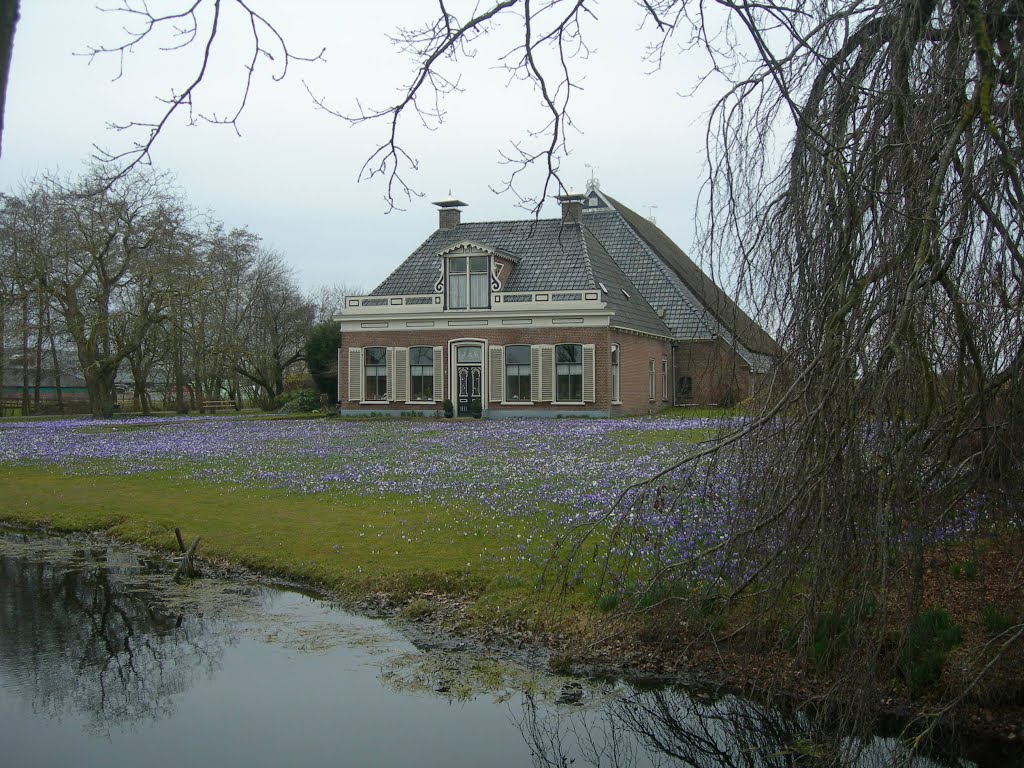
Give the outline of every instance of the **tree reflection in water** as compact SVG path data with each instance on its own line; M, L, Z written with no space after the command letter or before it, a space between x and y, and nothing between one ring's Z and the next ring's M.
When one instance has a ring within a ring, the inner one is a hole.
M617 768L684 766L726 768L781 768L785 766L857 766L861 768L888 768L895 765L922 768L941 764L911 752L894 739L875 738L867 742L836 738L799 713L786 713L736 696L704 697L678 689L666 688L655 690L635 690L624 696L606 697L598 707L589 707L585 701L577 708L553 707L533 696L524 697L521 714L513 718L531 750L535 767Z
M138 725L171 716L175 711L175 699L202 676L211 677L218 668L225 647L233 641L210 629L211 619L169 611L167 596L160 594L158 579L148 579L139 558L119 552L107 559L108 552L48 542L43 546L13 534L0 534L0 542L9 546L24 543L32 554L13 556L0 547L0 671L13 681L36 715L51 718L80 715L89 731L106 735L116 728L135 730Z

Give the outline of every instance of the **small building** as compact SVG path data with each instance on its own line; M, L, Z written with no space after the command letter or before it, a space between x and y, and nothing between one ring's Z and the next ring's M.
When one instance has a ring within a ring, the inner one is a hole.
M438 229L368 296L348 296L340 314L339 411L343 413L434 411L450 398L458 416L470 416L475 398L487 417L580 415L605 416L652 413L670 405L733 402L749 397L762 385L782 351L772 337L735 304L671 239L654 224L607 195L593 182L585 193L560 196L560 218L463 223L461 200L440 201Z

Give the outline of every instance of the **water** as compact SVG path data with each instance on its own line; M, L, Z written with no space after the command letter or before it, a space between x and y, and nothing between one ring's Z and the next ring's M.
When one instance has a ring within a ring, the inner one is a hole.
M0 532L0 741L3 763L12 766L180 766L184 764L267 766L643 766L769 766L793 764L794 753L813 752L805 718L774 711L734 697L701 697L676 689L643 690L618 682L585 681L545 674L510 661L473 653L421 651L386 622L355 616L302 594L213 579L175 586L166 567L132 551ZM875 738L857 760L857 765L890 765L907 756L896 740ZM914 767L973 763L913 757Z

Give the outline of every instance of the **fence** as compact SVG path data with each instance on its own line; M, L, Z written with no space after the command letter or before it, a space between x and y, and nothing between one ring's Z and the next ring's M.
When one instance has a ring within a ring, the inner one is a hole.
M72 415L89 414L91 409L87 400L75 399L68 399L59 404L56 400L42 399L37 403L30 399L25 410L22 399L0 399L0 417L7 416L55 415L59 414Z

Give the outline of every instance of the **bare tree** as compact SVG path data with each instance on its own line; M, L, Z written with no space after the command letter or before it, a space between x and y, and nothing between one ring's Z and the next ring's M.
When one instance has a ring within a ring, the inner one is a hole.
M176 0L155 12L148 3L137 0L122 0L119 4L100 9L120 19L123 36L117 43L91 46L86 54L91 60L101 57L117 57L121 76L126 54L149 45L159 50L185 50L194 53L194 64L166 96L158 97L163 106L155 118L110 124L112 128L140 138L133 139L130 147L112 152L99 149L98 158L112 163L115 178L121 177L139 164L150 164L152 150L163 130L178 113L185 113L189 125L201 123L229 126L240 135L239 121L245 109L257 76L263 66L271 68L270 77L276 81L283 80L294 62L313 62L321 59L324 51L308 56L295 54L272 22L245 0ZM226 29L247 39L248 55L235 103L224 112L223 107L203 108L200 95L204 79L215 66L214 42Z
M674 582L691 594L750 606L746 637L775 644L795 637L802 658L812 659L817 632L835 616L845 621L838 691L867 712L877 684L896 671L888 638L895 620L911 621L922 605L925 552L946 529L970 529L976 517L1019 510L1024 427L1024 226L1022 16L1011 0L881 2L695 3L684 0L640 0L637 20L653 32L647 58L655 67L678 48L702 50L709 62L707 75L728 86L710 114L703 256L714 269L730 264L741 296L779 333L787 353L757 415L625 495L606 518L578 528L568 548L570 559L582 558L594 538L625 554L650 543L652 517L670 534L648 584ZM542 149L518 152L509 185L528 164L541 161L547 176L538 201L559 181L557 159L564 150L570 94L585 61L584 22L592 18L587 0L510 0L486 4L458 19L443 2L430 22L398 31L395 42L416 61L411 81L394 103L349 116L354 120L383 120L390 126L390 139L367 161L366 175L384 174L390 192L407 189L404 173L415 164L401 148L400 123L407 114L437 124L445 99L458 90L458 66L469 45L477 53L500 17L519 25L519 42L496 56L517 76L533 82L549 121L533 138ZM703 517L719 524L713 541L694 542L688 531ZM1020 651L1018 642L1001 645L1000 654ZM635 573L635 563L621 562L620 573ZM979 670L995 669L982 657Z
M114 406L114 379L121 362L141 345L151 326L163 322L168 293L166 283L157 278L162 253L182 225L178 203L162 188L165 180L153 175L136 174L110 186L96 173L74 184L51 177L41 181L18 202L21 226L14 235L23 253L24 268L59 309L65 327L77 350L94 416L110 416Z
M306 342L313 325L314 308L294 284L291 274L278 254L263 250L247 279L246 295L252 297L239 329L241 342L240 353L236 367L237 372L257 386L263 392L266 406L271 406L275 397L284 391L285 374L291 366L304 360Z

